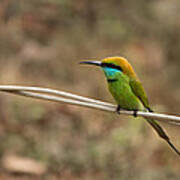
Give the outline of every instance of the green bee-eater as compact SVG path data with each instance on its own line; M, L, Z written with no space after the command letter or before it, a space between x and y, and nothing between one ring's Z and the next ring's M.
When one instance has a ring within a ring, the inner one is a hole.
M142 85L132 67L128 61L125 58L121 57L110 57L106 58L101 61L83 61L79 63L86 64L90 64L94 65L99 66L101 67L106 77L108 84L109 89L111 93L118 105L117 108L117 112L120 112L120 109L129 110L135 111L134 112L134 116L138 115L137 114L137 111L147 111L152 112L152 111L149 104L147 96ZM169 138L165 132L162 128L155 120L148 118L146 118L147 122L151 125L160 137L164 139L177 154L180 155L180 153L177 149L171 142Z

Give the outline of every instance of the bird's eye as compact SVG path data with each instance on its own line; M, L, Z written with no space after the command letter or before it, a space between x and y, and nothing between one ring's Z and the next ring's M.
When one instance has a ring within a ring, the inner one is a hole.
M111 68L116 69L122 72L123 71L121 67L117 65L110 63L102 63L101 66L103 67L107 67Z

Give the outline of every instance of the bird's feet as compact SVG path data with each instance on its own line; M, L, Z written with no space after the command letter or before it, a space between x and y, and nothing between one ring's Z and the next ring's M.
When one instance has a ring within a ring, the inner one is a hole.
M136 109L134 110L133 111L133 116L136 117L137 117L137 114L138 110Z
M122 108L121 108L119 104L116 109L116 111L119 115ZM137 117L137 113L138 111L139 110L135 109L133 111L133 116L136 117Z
M116 111L119 115L120 114L121 108L119 104L116 109Z

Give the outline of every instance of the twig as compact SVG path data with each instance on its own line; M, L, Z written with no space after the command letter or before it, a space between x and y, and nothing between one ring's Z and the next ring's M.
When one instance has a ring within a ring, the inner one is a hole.
M85 102L89 102L97 104L104 105L115 108L117 106L110 103L104 102L81 96L70 93L57 90L48 88L34 87L23 86L9 85L0 85L0 91L24 91L37 92L51 94L59 96L66 97L73 99L74 99Z
M92 99L69 93L57 90L47 88L35 87L22 86L10 85L0 85L0 91L3 91L8 93L12 93L18 95L40 99L47 100L55 102L61 102L69 104L87 107L111 112L115 112L116 110L116 105L114 105L110 103L104 102L97 100ZM138 116L147 117L148 117L164 122L177 125L180 125L180 117L172 115L167 115L163 114L146 112L138 111L137 114ZM134 111L129 111L121 110L121 114L129 115L133 115Z

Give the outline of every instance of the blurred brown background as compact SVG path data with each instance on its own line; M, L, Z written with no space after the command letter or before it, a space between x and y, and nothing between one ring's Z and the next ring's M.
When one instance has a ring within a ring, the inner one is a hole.
M108 56L124 56L129 59L143 83L155 111L176 114L180 114L180 96L179 70L180 62L180 0L137 0L116 0L106 1L100 0L96 1L90 0L21 0L17 1L9 0L0 0L0 84L32 85L36 86L49 87L99 99L114 102L107 89L104 76L100 69L81 66L77 63L83 59L101 59ZM171 179L176 180L180 179L180 159L152 130L143 120L125 116L119 116L114 114L78 107L13 96L1 93L0 98L0 178L9 180L44 179L48 180L65 179L82 179L86 180L95 179L115 180L117 179L150 180L154 179L163 180ZM176 145L180 150L180 128L173 126L162 124Z

